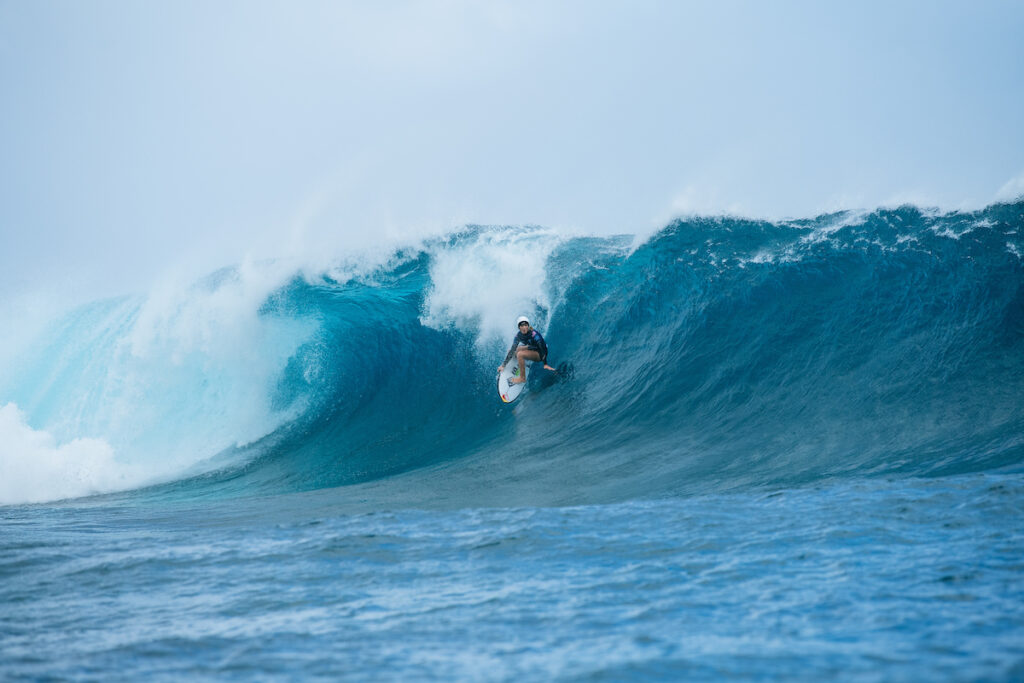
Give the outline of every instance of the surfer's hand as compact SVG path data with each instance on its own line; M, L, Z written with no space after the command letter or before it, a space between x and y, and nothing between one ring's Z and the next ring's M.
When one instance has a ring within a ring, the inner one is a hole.
M500 365L498 368L498 371L499 373L503 371L504 367L504 365Z

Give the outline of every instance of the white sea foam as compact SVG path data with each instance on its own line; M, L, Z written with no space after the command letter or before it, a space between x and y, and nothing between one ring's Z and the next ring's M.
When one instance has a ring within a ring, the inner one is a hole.
M128 467L116 462L112 447L105 440L93 438L79 438L59 444L53 435L43 430L37 430L28 425L25 416L14 403L0 407L0 473L0 505L42 502L102 493L131 488L145 481L146 473L138 467Z
M287 415L276 415L270 406L274 383L295 349L315 331L316 323L289 316L262 315L259 310L269 295L294 275L294 271L281 265L244 263L215 283L190 288L172 287L159 290L148 298L125 340L119 366L125 372L119 383L119 398L151 405L149 433L165 431L154 444L176 443L175 456L183 461L204 457L227 447L252 442L276 428ZM159 398L162 394L173 399L170 405Z
M853 211L849 211L837 214L833 216L831 221L824 222L800 239L802 243L816 243L828 240L834 234L848 227L862 225L871 212L863 209Z
M510 339L515 333L515 320L520 314L530 317L535 326L542 326L551 307L550 294L545 287L547 257L564 238L552 230L525 229L484 231L465 243L431 251L431 286L421 318L423 324L439 329L452 326L476 332L478 346L487 346L499 339Z

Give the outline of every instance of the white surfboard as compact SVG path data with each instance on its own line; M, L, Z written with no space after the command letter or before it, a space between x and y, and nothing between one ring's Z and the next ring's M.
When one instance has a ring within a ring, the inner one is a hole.
M525 381L521 383L510 384L509 380L519 375L519 371L518 360L514 358L507 363L502 371L498 374L497 381L498 394L505 403L510 403L516 400L521 394L526 385ZM524 379L528 377L530 368L532 361L526 361L525 368Z

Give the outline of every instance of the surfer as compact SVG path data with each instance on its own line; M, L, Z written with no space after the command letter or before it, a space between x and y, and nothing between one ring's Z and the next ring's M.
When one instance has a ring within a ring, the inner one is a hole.
M503 371L505 366L513 356L517 356L519 367L519 376L509 379L510 385L525 382L525 364L526 360L543 362L544 369L555 372L555 368L550 367L547 363L548 350L545 341L539 332L532 328L526 316L520 316L517 321L518 330L511 347L504 361L498 368L499 373ZM520 345L524 347L517 350Z

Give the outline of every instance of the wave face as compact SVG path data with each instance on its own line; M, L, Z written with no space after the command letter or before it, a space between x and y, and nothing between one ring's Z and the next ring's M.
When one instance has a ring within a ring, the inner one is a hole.
M795 485L837 477L880 475L932 476L1006 468L1024 461L1024 201L967 213L936 214L909 207L778 223L722 217L678 220L637 247L631 237L566 237L538 229L476 227L393 254L384 265L298 274L273 265L224 270L182 294L94 304L65 317L1 385L0 402L17 404L22 419L6 419L56 461L62 480L76 461L72 439L87 439L103 452L104 477L80 477L79 494L163 480L177 496L299 491L374 482L377 490L415 490L412 501L443 497L452 504L603 502L756 486ZM532 374L528 393L512 408L501 403L492 385L520 314L530 315L549 343L552 364L568 363L562 375ZM69 495L55 489L34 498Z

